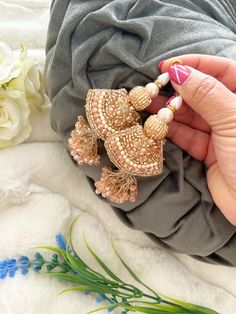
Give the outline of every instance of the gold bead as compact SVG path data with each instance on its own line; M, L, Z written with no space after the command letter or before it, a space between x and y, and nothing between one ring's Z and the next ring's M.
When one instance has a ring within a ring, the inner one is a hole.
M180 59L176 58L172 58L170 61L170 66L176 64L182 65L182 61Z
M159 119L157 115L152 115L145 121L144 128L145 135L155 140L159 140L164 139L168 132L168 127L167 123Z
M167 107L169 109L174 113L175 113L177 109L175 108L176 107L170 104L168 104Z
M129 93L129 100L130 102L134 107L137 111L142 111L146 109L151 103L152 100L149 92L146 88L141 86L136 86L138 87L134 87Z
M157 88L161 89L163 87L160 81L158 79L153 82L159 87Z

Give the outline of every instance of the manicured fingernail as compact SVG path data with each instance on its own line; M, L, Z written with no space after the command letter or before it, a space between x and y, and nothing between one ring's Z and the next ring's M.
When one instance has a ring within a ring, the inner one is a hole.
M175 98L177 96L172 96L166 101L165 105L166 103L166 107L171 101L171 100Z
M168 70L168 72L170 76L171 80L180 85L182 85L189 77L191 73L191 70L188 68L179 64L175 64L171 66L170 66Z
M161 68L164 62L164 60L161 60L158 65L158 69L161 70Z

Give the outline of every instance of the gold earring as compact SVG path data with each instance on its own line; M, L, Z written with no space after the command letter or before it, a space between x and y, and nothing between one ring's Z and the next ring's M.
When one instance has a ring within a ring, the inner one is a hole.
M172 108L175 108L175 104L183 101L179 95L171 100L171 108L163 108L155 115L151 115L146 121L143 128L141 125L136 125L129 128L113 134L107 137L105 141L105 148L110 159L119 170L103 167L101 180L95 183L96 191L97 194L102 194L103 197L109 198L112 202L121 203L128 201L135 202L138 192L137 181L135 176L155 176L163 172L163 147L165 143L165 137L168 131L168 123L172 120L173 116Z
M151 115L146 121L143 128L141 125L135 125L127 129L109 135L105 141L105 147L109 158L118 169L113 169L110 167L103 167L102 172L101 179L95 183L96 193L116 203L122 203L128 201L132 202L136 201L138 190L136 176L154 176L162 173L163 167L163 147L165 143L165 138L168 132L168 124L173 118L173 113L182 106L182 97L177 95L170 98L167 103L167 107L160 109L156 115ZM141 111L145 110L150 104L153 98L157 96L160 88L166 85L170 79L168 73L162 73L154 83L148 83L145 87L139 86L132 89L129 93L129 100L136 110Z
M100 161L100 156L98 153L99 139L105 140L110 135L117 131L125 129L136 124L140 118L139 114L136 111L133 106L129 103L128 94L125 89L114 90L104 89L90 89L87 94L85 109L88 122L81 116L79 116L74 129L71 133L71 135L68 141L70 152L74 159L79 165L86 163L93 165L98 165Z
M98 165L100 158L98 154L98 139L105 140L104 144L109 158L117 168L105 167L102 170L101 179L95 183L96 189L96 193L116 203L122 203L126 201L135 202L137 195L137 181L135 176L154 176L160 174L163 169L163 147L168 130L168 124L172 121L174 112L181 107L182 102L182 98L178 95L171 97L167 103L167 107L160 109L158 113L149 117L146 121L143 127L137 123L140 117L137 111L143 111L149 106L153 98L157 96L160 89L168 83L170 78L168 73L163 73L152 83L148 83L145 87L139 86L133 88L129 93L124 89L115 90L99 89L89 90L86 101L86 115L88 120L88 124L83 117L79 116L77 122L69 140L69 148L74 159L80 164L87 162L90 164ZM179 62L179 60L173 62Z

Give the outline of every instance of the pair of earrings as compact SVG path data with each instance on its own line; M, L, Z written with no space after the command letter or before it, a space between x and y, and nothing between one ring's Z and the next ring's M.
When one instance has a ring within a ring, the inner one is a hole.
M160 174L163 169L163 148L168 130L168 124L172 121L174 112L180 108L182 103L181 95L173 96L167 101L166 107L159 110L157 114L152 115L148 117L143 126L139 124L140 116L139 112L144 110L151 104L152 100L159 94L159 90L169 82L170 78L168 72L161 74L153 83L148 83L145 87L139 86L135 87L128 93L126 89L111 90L109 89L90 89L87 94L85 109L88 123L82 116L78 116L75 126L68 141L70 153L74 159L79 165L83 164L98 165L100 161L99 148L99 141L104 141L104 145L109 158L117 168L103 167L100 181L95 183L96 193L99 194L115 203L122 203L128 201L135 202L137 195L137 181L135 176L154 176ZM180 60L176 60L172 63L180 63Z

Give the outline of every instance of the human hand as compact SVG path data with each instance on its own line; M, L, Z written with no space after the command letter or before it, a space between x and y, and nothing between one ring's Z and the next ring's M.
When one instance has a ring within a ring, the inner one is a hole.
M184 101L183 105L180 110L176 112L174 120L170 123L167 137L197 160L203 161L207 168L207 180L208 186L214 201L227 219L234 225L236 225L236 93L236 62L232 60L220 57L201 55L185 55L185 56L176 57L182 61L183 66L175 64L171 66L173 59L169 59L163 62L161 66L161 72L169 72L174 89L181 95ZM166 100L164 96L158 96L152 103L148 109L149 112L156 113L163 105Z

